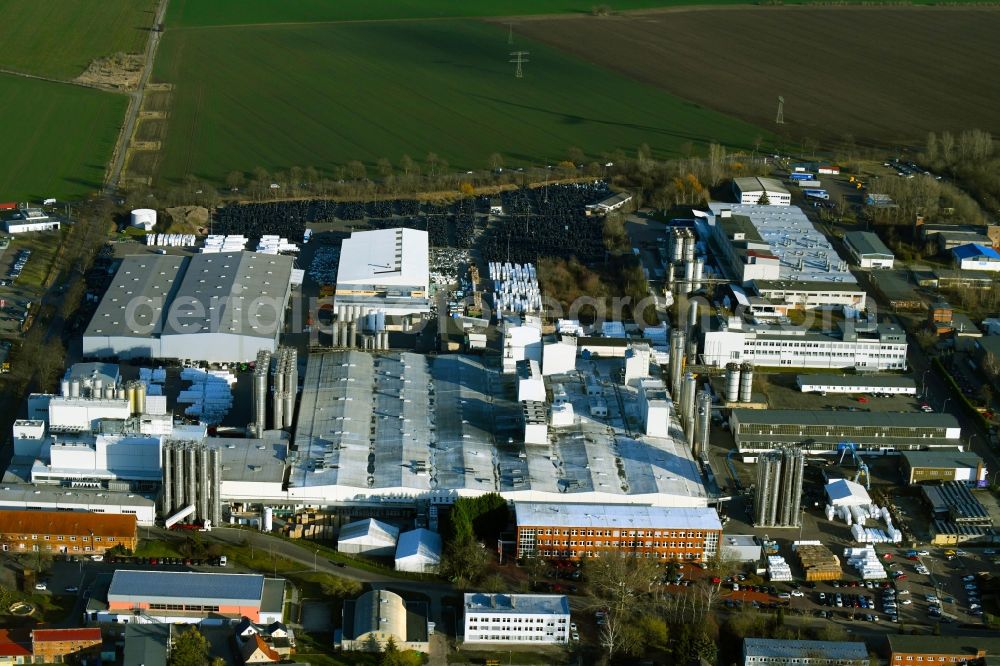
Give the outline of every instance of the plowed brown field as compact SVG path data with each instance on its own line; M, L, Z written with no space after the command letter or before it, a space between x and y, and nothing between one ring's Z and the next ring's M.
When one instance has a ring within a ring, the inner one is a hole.
M922 143L928 131L982 128L1000 135L1000 47L1000 8L868 7L806 7L796 6L650 12L602 18L566 17L516 20L514 30L692 101L773 130L778 96L785 98L783 131L798 137L840 139L849 133L860 141L879 144Z

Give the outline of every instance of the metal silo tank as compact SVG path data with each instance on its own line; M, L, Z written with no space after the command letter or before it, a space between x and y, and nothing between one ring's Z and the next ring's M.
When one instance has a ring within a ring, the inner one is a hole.
M209 508L210 492L209 488L211 483L209 463L209 453L207 449L203 447L198 450L198 460L200 472L198 476L198 513L202 521L210 519Z
M173 450L168 446L164 446L162 450L162 503L161 507L163 515L169 516L173 509Z
M221 525L222 521L221 486L222 481L221 474L222 470L221 459L221 451L217 448L211 449L210 457L212 470L211 481L211 511L213 524L217 525Z
M703 453L707 453L709 449L709 440L711 423L712 401L712 397L710 393L706 392L699 393L698 414L698 427L696 435L697 437L693 451L693 455L699 455Z
M726 370L726 381L725 398L728 403L736 403L739 399L740 372L738 363L727 363Z
M749 363L743 363L740 369L741 372L739 394L739 402L750 403L752 400L753 365Z

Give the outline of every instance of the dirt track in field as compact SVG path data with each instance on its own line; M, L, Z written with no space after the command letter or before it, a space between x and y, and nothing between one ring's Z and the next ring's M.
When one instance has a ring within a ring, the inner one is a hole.
M684 98L792 137L838 140L849 134L859 141L885 145L923 143L928 131L982 128L1000 136L1000 56L1000 8L868 7L803 7L799 6L635 13L610 17L514 19L514 30ZM778 95L785 96L783 129L774 125Z

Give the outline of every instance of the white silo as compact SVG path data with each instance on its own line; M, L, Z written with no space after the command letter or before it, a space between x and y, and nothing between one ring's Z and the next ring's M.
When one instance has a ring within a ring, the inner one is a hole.
M142 208L140 209L135 209L131 211L131 226L149 232L153 230L157 220L157 214L155 210Z

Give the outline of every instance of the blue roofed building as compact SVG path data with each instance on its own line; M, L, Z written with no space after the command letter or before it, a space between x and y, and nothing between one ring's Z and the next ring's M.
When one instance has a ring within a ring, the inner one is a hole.
M953 248L952 253L954 263L956 267L962 270L993 271L1000 271L1000 253L991 246L970 243Z

